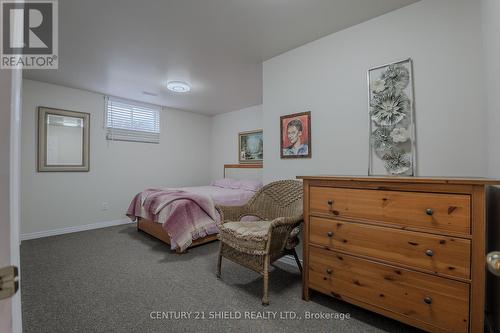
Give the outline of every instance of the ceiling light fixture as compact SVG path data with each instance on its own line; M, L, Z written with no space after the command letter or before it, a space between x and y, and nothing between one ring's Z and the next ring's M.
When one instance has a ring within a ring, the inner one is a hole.
M190 91L192 89L191 88L187 83L180 81L171 81L167 83L167 89L169 89L171 91L178 93L185 93Z

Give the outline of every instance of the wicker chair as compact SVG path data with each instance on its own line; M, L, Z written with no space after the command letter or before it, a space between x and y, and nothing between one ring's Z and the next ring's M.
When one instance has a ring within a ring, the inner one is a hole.
M217 277L221 278L221 265L222 257L229 259L263 275L263 292L262 305L269 305L268 290L269 268L270 264L287 254L293 255L301 272L302 268L294 247L298 244L297 237L299 226L303 219L303 208L302 204L303 192L302 182L293 180L285 180L271 183L259 190L248 203L242 206L220 206L216 207L221 215L221 222L219 235L220 243L220 249L217 268ZM244 216L257 216L261 221L239 221Z

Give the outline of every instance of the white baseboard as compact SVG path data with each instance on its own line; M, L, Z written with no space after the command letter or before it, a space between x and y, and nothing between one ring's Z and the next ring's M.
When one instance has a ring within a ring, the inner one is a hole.
M22 234L20 236L21 241L46 237L57 235L65 234L83 231L102 228L121 225L131 223L130 219L121 219L119 220L107 221L78 226L61 228L44 231Z

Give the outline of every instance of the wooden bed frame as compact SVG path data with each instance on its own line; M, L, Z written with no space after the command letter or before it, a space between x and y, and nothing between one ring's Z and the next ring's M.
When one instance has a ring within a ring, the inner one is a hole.
M171 245L170 235L164 230L161 224L142 218L137 218L137 227L138 231L142 231L160 240L169 245ZM250 168L261 169L263 164L224 164L224 178L226 174L226 169L236 169L243 168L247 169ZM188 249L197 246L217 240L217 234L213 234L205 237L194 240ZM176 248L176 253L181 254L186 253L187 249L183 252Z

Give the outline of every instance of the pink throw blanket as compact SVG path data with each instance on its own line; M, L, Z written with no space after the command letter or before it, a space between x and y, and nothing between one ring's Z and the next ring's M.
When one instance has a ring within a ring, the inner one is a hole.
M180 190L170 190L148 189L136 195L132 201L127 211L126 215L134 220L138 217L145 218L162 224L163 229L169 234L171 241L171 248L183 251L192 244L192 240L212 234L218 233L218 228L216 222L218 218L213 200L208 196L202 195Z

